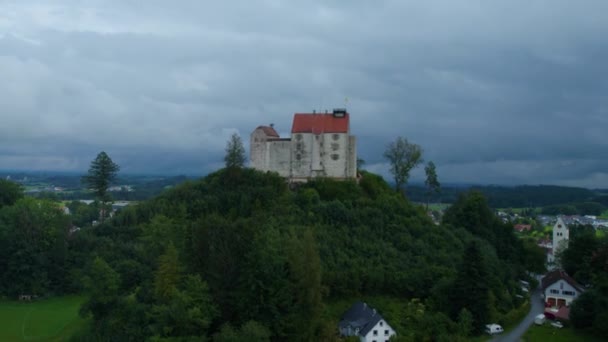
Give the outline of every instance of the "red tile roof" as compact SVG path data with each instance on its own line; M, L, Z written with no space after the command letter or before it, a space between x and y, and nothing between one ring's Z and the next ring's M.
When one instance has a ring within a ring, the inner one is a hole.
M279 137L279 135L273 127L267 126L260 126L256 129L262 129L264 133L268 136L273 137Z
M336 117L332 114L299 113L295 113L291 133L311 133L315 134L330 133L348 133L349 129L349 113L344 114L344 117Z
M525 231L531 230L532 226L528 224L518 224L514 226L514 229L520 232L527 230Z

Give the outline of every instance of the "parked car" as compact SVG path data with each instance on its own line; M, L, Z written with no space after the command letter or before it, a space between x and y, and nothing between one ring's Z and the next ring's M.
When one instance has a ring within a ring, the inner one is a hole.
M546 319L545 314L540 314L535 317L534 322L537 325L543 325L545 323Z
M487 324L486 327L485 332L490 335L499 334L503 332L503 329L500 325L496 324Z
M552 326L559 329L563 328L563 324L561 322L557 321L553 322L552 321L551 326Z

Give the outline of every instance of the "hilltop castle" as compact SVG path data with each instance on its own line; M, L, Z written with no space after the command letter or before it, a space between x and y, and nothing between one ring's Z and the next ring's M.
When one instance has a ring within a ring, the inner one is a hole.
M250 155L251 167L263 171L273 171L292 181L304 181L317 177L326 177L340 179L355 178L357 173L356 137L350 134L349 113L344 109L336 109L331 113L298 113L294 114L290 138L281 138L273 126L259 126L250 135Z

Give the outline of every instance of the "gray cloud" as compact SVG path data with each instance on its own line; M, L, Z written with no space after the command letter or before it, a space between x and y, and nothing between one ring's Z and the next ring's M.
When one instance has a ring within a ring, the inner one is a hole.
M128 172L203 173L220 166L226 139L235 130L245 137L259 124L275 123L280 132L289 132L292 112L329 109L343 106L346 96L352 117L351 128L358 137L360 155L368 161L368 168L387 175L382 152L388 142L400 134L423 146L426 160L434 160L444 181L504 184L539 183L607 187L608 128L608 68L605 63L608 58L608 3L598 0L575 4L565 0L491 2L417 1L311 1L299 4L281 0L237 1L215 4L191 0L167 1L40 1L0 2L0 168L24 168L83 171L98 151L105 150ZM414 175L414 180L421 178L420 169Z

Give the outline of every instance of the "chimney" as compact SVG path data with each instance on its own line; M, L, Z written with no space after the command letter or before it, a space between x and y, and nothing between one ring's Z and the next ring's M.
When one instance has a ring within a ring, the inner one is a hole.
M313 114L316 114L316 110L314 108L312 111Z
M269 126L272 128L274 128L274 123L270 123Z

